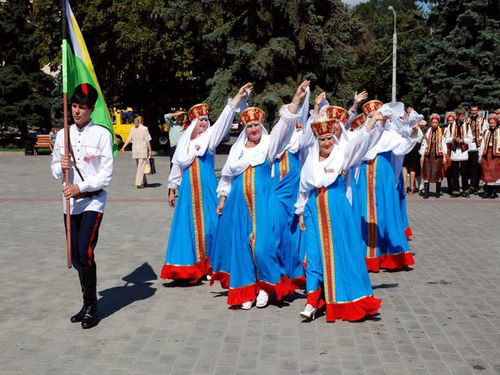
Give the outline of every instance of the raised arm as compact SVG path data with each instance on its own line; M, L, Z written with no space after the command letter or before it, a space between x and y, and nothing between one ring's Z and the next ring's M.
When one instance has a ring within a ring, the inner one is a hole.
M344 162L342 167L342 171L346 172L357 163L362 160L372 145L378 141L383 132L383 126L386 120L383 118L381 113L377 111L363 128L356 132L356 136L351 138L351 140L347 142L344 154ZM375 126L379 121L382 126Z
M362 91L362 92L358 94L359 93L355 92L352 106L351 107L348 112L349 115L348 120L345 126L346 129L349 129L352 122L357 115L358 114L357 109L359 105L360 102L364 100L368 97L368 93L366 91Z
M270 135L270 143L268 153L269 160L274 160L276 156L283 152L283 151L290 140L295 130L295 124L300 116L299 109L301 101L306 95L310 82L305 80L298 88L292 100L291 104L282 107L280 111L280 118L277 124L273 128Z
M210 128L208 131L209 133L209 149L213 152L215 149L221 142L225 136L229 131L232 125L234 117L235 112L239 110L239 106L243 99L247 98L253 86L250 82L241 87L236 95L233 99L229 99L228 102L223 111L217 120Z

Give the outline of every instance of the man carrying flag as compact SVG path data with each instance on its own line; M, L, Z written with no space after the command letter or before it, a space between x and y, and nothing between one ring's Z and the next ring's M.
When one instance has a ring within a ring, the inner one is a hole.
M84 41L68 2L65 1L63 9L63 70L64 130L58 132L54 146L51 168L53 177L57 179L63 179L63 202L68 254L68 268L72 265L78 271L83 298L83 306L79 312L70 318L73 323L80 322L83 329L94 327L98 322L97 307L97 278L94 254L107 196L105 188L111 180L113 167L113 131L109 115ZM74 124L68 127L67 100L70 96L71 110Z

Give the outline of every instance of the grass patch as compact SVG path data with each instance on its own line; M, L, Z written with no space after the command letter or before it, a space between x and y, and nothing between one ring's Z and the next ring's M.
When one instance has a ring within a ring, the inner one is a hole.
M9 145L7 146L0 146L0 152L4 152L8 151L12 152L13 151L24 152L24 148L16 146Z

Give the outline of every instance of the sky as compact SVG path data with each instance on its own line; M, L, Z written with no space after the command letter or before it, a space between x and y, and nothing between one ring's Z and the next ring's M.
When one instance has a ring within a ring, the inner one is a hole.
M366 0L342 0L344 3L350 6L354 6L360 3L368 1Z

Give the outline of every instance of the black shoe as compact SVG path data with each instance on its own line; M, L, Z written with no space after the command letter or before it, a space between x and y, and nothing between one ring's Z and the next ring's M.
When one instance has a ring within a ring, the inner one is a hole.
M440 198L441 194L441 183L439 182L437 183L436 184L436 198Z
M71 323L75 323L82 322L83 319L85 314L86 307L84 304L81 309L77 314L73 315L70 319Z
M464 197L469 198L470 196L469 192L467 191L463 191L461 195Z
M451 195L451 197L455 198L460 196L460 192L456 191L452 191L450 195Z
M84 311L84 316L81 322L81 325L82 329L88 329L93 327L97 325L99 321L97 311L97 307L96 303L91 305L87 306Z
M483 199L487 199L491 197L492 193L492 190L490 186L486 185L484 185L483 190L484 188L484 193L482 197Z
M428 182L424 182L424 192L423 199L428 199L429 197L429 187L430 183Z
M491 196L490 194L489 199L494 199L498 197L497 190L496 186L493 186L489 189L491 189Z

